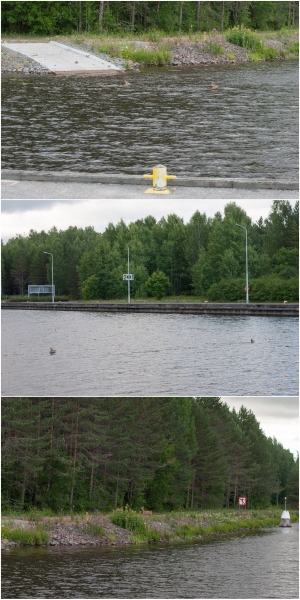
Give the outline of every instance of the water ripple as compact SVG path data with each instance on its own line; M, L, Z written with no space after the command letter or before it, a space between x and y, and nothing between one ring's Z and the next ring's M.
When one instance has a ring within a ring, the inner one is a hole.
M149 395L153 396L174 395L226 395L298 395L298 319L274 317L240 317L200 315L117 314L107 313L11 311L2 311L2 395L111 395L128 396ZM49 348L55 348L58 352L50 357ZM251 337L256 341L250 344Z
M126 75L132 85L125 89L119 75L111 75L108 81L117 87L107 87L108 78L91 76L53 77L47 76L26 80L27 85L22 85L25 77L4 77L2 84L2 130L3 168L26 169L57 169L98 172L144 173L158 162L167 164L170 171L181 175L253 177L297 179L298 159L297 107L298 101L298 61L286 61L242 65L218 66L180 70L155 69ZM213 94L210 89L211 79L218 81L219 87Z
M2 598L232 598L298 598L298 524L293 524L292 529L284 530L279 528L226 536L203 542L189 544L123 548L21 549L12 551L2 559Z

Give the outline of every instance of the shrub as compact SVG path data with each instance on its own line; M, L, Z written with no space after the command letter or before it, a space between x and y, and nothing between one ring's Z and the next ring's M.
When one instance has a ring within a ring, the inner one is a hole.
M261 53L264 51L265 47L262 41L254 34L248 29L242 26L238 26L240 27L235 27L229 30L226 35L226 39L231 43L242 47L253 52L257 52Z
M271 48L266 48L264 51L264 56L265 60L269 60L276 59L278 55L277 51L273 48L269 47Z
M170 284L169 279L162 271L158 271L153 273L152 274L147 281L145 285L149 293L154 296L159 300L165 295L167 289Z
M160 540L160 533L156 530L149 530L146 535L147 541L150 542L155 542Z
M110 515L110 519L112 523L118 526L130 531L134 533L139 533L144 534L148 533L148 529L147 525L143 520L143 518L134 511L130 509L122 510L124 509L118 509Z
M290 302L299 302L299 281L298 277L293 277L286 279L277 275L270 275L249 281L250 291L249 293L250 301L255 302L282 302L286 300ZM208 300L214 302L236 302L245 300L245 294L244 289L245 283L245 279L223 279L218 283L211 285L207 293Z
M135 511L128 508L123 509L118 509L110 515L110 519L112 523L132 532L131 541L136 544L147 542L154 542L159 541L161 537L159 532L157 530L149 529L148 524L144 522L142 516L136 513Z
M96 275L92 275L83 282L81 287L82 295L84 300L93 300L98 298L99 296L99 279Z

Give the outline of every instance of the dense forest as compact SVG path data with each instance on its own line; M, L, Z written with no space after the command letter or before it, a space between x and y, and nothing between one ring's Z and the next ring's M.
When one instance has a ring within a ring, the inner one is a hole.
M181 2L171 1L91 1L4 1L2 3L2 31L11 33L51 35L56 34L81 32L99 33L104 32L127 33L132 32L139 33L160 30L170 34L181 32L209 31L214 28L219 31L242 24L253 29L264 30L269 29L276 30L286 27L297 27L299 20L299 5L297 1L185 1Z
M93 227L82 228L70 227L65 231L59 231L54 227L48 232L31 230L27 238L19 235L2 245L2 294L26 296L28 284L51 284L51 257L43 252L52 252L54 263L54 282L58 298L91 300L96 299L126 299L128 283L123 281L123 273L127 273L127 255L130 248L130 272L135 275L131 285L131 297L136 298L189 295L215 301L236 301L245 299L245 231L235 224L239 224L247 228L248 242L250 301L298 301L298 268L299 202L293 208L289 202L275 200L267 219L253 223L244 210L232 202L225 206L224 216L217 212L212 219L197 211L187 224L174 213L158 221L150 216L127 225L122 221L115 225L110 223L102 234L95 232Z
M277 503L277 493L280 504L286 494L289 498L289 505L297 506L298 491L298 460L275 439L266 437L253 413L243 406L238 413L217 398L2 398L2 506L20 509L32 506L50 508L55 511L72 509L77 510L110 510L127 504L135 509L143 505L157 511L183 508L236 507L239 495L247 495L249 508L261 508Z

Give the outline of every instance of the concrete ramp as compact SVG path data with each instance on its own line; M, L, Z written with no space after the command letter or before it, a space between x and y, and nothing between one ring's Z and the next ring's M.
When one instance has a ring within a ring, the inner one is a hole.
M51 41L47 43L32 43L28 42L20 43L2 43L3 46L30 58L47 68L55 74L74 74L103 73L108 74L111 72L123 72L120 68L109 62L99 58L87 52L81 51L60 43Z

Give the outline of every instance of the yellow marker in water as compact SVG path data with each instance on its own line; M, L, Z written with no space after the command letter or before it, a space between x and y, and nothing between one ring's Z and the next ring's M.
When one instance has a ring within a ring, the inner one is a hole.
M153 167L153 175L147 174L142 177L153 180L153 187L146 190L145 193L151 193L168 194L171 192L167 188L167 179L174 179L177 177L173 175L167 175L167 170L165 166L161 165L156 165L158 166Z

